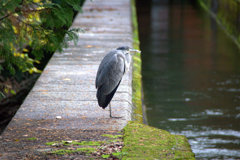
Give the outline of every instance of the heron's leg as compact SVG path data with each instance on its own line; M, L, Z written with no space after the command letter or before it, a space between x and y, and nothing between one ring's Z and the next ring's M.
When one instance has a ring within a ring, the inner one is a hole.
M111 109L111 103L109 103L109 106L110 118L112 118Z
M112 111L111 107L111 103L109 103L109 106L110 118L123 118L121 117L113 117L111 111Z

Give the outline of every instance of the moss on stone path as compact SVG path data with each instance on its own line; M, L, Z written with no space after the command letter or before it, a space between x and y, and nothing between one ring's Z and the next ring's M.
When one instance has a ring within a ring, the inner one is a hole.
M43 156L44 154L46 159L63 159L68 158L68 156L74 159L79 159L77 158L84 159L121 159L121 158L123 154L121 151L122 145L123 147L122 137L121 133L117 134L118 133L115 133L111 134L102 134L100 137L101 141L89 141L73 140L67 141L63 140L59 141L46 142L45 145L48 146L46 149L39 150Z
M129 122L127 126L124 129L124 146L122 150L124 154L123 159L185 159L183 160L190 159L195 159L190 146L185 136L177 135L173 135L166 131L159 129L158 129L145 125L134 122Z

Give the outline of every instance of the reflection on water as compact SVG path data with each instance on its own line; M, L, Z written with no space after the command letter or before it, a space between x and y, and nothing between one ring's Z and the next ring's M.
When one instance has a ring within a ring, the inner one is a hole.
M199 159L224 158L240 158L240 53L238 49L235 45L206 13L198 8L195 4L191 4L186 0L164 0L158 1L137 1L139 21L140 36L143 64L143 78L144 102L147 108L147 116L149 125L164 129L176 134L182 134L187 136L194 152Z

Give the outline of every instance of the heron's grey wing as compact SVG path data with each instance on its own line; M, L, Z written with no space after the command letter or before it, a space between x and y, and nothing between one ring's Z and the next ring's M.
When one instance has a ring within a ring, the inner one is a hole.
M115 93L120 83L125 70L124 61L125 60L116 54L114 54L109 59L104 62L106 62L102 67L97 77L96 83L97 85L97 97L99 106L100 106L103 108L107 107Z
M121 79L118 84L113 91L106 95L105 96L102 92L102 85L99 89L98 87L97 93L96 97L97 96L99 106L103 108L104 109L106 108L112 99L118 87L121 82Z
M102 79L99 77L103 77L100 75L104 74L101 72L104 72L106 68L105 69L106 64L107 66L108 64L115 53L116 52L112 51L108 53L103 59L100 64L98 69L96 78L95 83L96 88L98 88L98 86L100 86L102 82Z
M99 67L96 80L96 86L98 89L101 85L102 91L102 93L106 95L113 91L118 84L121 80L124 73L125 68L124 63L124 59L119 56L117 55L119 54L109 54L104 58Z

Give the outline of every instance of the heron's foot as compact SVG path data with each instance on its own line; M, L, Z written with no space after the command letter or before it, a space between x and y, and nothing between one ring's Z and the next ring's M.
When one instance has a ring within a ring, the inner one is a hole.
M119 119L124 117L120 117L110 116L110 118L112 118Z

